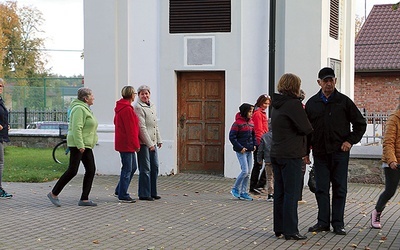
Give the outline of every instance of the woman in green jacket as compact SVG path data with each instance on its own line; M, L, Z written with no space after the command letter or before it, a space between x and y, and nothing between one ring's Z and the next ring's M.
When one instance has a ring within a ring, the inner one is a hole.
M54 205L58 207L61 206L58 196L59 194L72 178L75 177L78 171L80 162L82 161L85 171L83 182L81 198L78 204L80 206L96 206L98 205L88 198L92 185L96 169L93 152L92 150L97 142L98 138L96 133L98 124L97 120L94 116L90 108L91 105L93 105L94 97L91 90L83 87L78 90L77 99L71 102L70 109L71 110L70 115L67 139L67 144L70 150L70 159L69 166L65 173L60 178L52 190L47 196Z

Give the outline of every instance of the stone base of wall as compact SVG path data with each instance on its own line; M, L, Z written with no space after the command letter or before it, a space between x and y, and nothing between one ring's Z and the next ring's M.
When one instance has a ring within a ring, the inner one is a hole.
M382 163L380 159L367 159L351 158L349 162L349 174L348 178L349 182L354 183L377 184L384 184L384 177L382 167L381 168Z
M10 136L10 142L6 144L8 145L21 147L34 148L53 148L57 143L61 141L61 138L57 137L53 137L45 136L42 137L38 136L31 137L27 136Z
M350 157L348 178L349 182L354 183L377 184L383 184L384 180L383 171L381 167L381 159L352 158ZM6 145L9 145L21 147L44 148L53 148L61 139L57 136L51 136L47 135L39 136L38 135L32 136L10 135L11 142Z

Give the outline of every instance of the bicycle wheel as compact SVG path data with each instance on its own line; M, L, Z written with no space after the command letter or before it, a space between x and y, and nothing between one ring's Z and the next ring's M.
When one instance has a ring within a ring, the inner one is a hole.
M69 162L69 149L67 146L67 142L66 140L57 144L54 148L52 154L53 158L56 163L63 164L68 164Z

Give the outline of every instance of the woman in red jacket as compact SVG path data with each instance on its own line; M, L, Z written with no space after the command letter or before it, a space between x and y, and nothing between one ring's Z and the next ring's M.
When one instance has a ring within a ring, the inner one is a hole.
M266 173L264 169L260 177L260 170L262 169L262 165L259 164L256 159L257 159L258 145L259 147L261 137L268 132L268 118L266 113L266 109L268 108L271 103L271 99L269 95L263 94L257 100L255 106L255 110L253 114L252 119L254 123L254 127L256 138L256 149L254 152L254 165L251 173L250 182L250 192L255 193L260 193L263 188L265 187L266 183ZM273 195L269 193L268 199L272 201Z
M122 202L134 203L136 201L127 193L132 177L137 169L136 152L140 151L139 136L139 121L132 104L137 94L135 90L132 86L124 86L121 92L122 98L116 102L114 121L115 129L115 150L120 153L121 161L122 164L120 178L119 182L115 190L115 194L118 195L118 199Z

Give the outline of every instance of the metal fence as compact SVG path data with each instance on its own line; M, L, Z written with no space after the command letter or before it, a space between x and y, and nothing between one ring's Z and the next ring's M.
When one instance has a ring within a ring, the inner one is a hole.
M50 77L45 77L43 78L5 78L6 83L3 92L2 97L9 111L9 119L10 127L16 129L22 129L27 127L30 123L45 121L56 121L60 122L67 121L67 111L71 101L76 98L77 92L78 89L83 86L83 77L64 78Z
M77 90L83 86L83 78L54 78L49 77L45 78L5 78L6 83L4 88L3 99L5 101L6 107L12 110L22 110L25 108L32 110L40 110L55 109L59 110L68 108L69 105L72 99L76 98Z
M9 114L10 128L21 129L26 128L28 124L41 121L52 121L67 122L67 108L61 109L57 109L29 110L27 107L22 110L10 110ZM368 124L366 133L365 133L361 142L364 145L377 145L381 144L383 139L385 128L386 122L390 114L385 113L365 114L364 112L364 116L366 119Z
M22 129L27 128L27 124L28 125L35 122L44 121L52 121L67 122L67 109L61 110L49 110L51 109L43 110L29 110L26 108L23 110L9 110L9 123L11 128L18 129Z
M367 130L363 137L362 142L362 144L368 145L372 145L381 144L383 139L386 127L385 125L390 114L384 113L376 113L372 114L364 114L365 119L366 118L368 126L367 125Z

